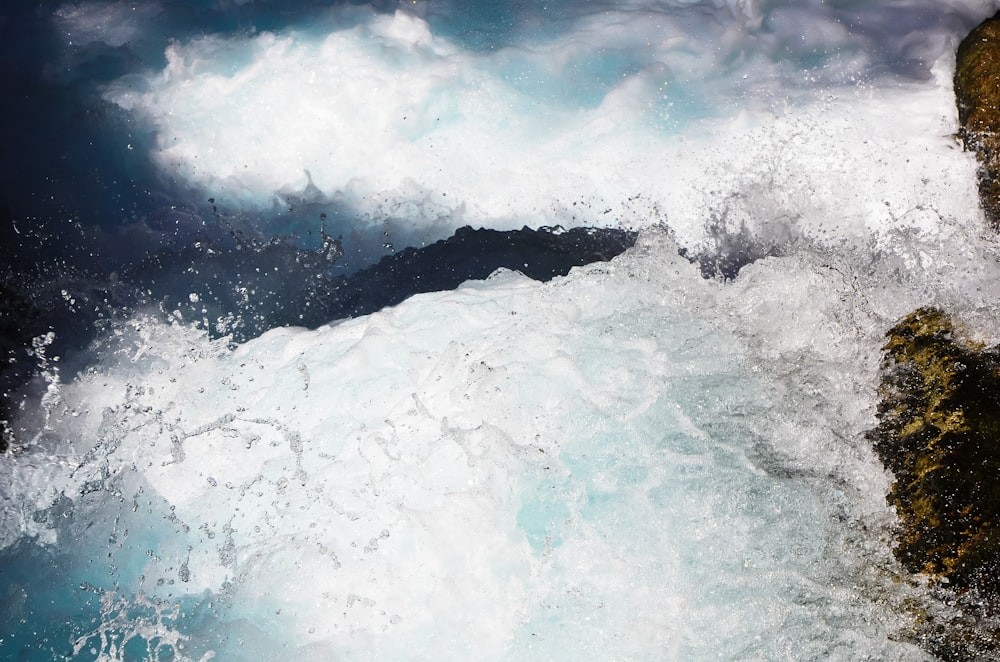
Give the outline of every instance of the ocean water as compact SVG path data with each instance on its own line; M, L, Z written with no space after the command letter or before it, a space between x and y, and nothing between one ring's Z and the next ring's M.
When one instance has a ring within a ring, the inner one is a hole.
M895 320L921 305L944 306L982 343L999 342L1000 250L978 207L974 159L959 144L951 80L958 40L999 7L981 0L465 2L50 2L0 11L3 64L14 114L5 124L3 193L5 288L11 325L48 321L9 351L8 450L0 465L0 658L27 660L402 660L932 660L915 633L922 615L950 608L923 578L906 575L891 555L894 514L884 500L891 481L863 435L873 427L882 335ZM351 318L313 321L286 309L310 305L334 276L353 273L405 248L426 246L466 225L496 229L592 227L638 231L636 245L541 283L515 260L490 276ZM325 263L333 236L341 254Z

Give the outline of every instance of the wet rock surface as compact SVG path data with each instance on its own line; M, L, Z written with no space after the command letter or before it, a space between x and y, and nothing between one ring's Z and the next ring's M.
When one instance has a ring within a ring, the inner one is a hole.
M900 524L894 552L907 571L929 577L933 587L957 611L941 615L920 614L917 637L935 654L945 660L998 659L997 621L1000 591L1000 348L981 347L963 337L961 330L949 316L935 308L920 308L903 319L887 332L877 427L869 433L875 451L896 479L887 498L899 515Z
M961 43L957 52L954 86L960 125L959 133L967 149L974 151L980 165L979 174L979 189L981 202L986 218L994 228L1000 230L1000 12L975 28Z

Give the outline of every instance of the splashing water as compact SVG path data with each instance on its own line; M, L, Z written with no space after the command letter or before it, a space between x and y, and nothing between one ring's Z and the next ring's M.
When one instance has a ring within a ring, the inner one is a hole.
M993 3L721 2L490 4L414 3L413 7L302 6L286 23L176 39L161 64L137 67L94 86L148 136L134 143L175 187L284 233L326 208L333 233L382 238L387 227L417 244L472 220L493 227L551 224L640 227L636 248L542 284L507 269L449 292L423 293L379 312L315 329L277 328L235 347L172 315L133 310L90 348L85 370L58 373L38 407L18 415L23 441L0 465L3 655L25 659L429 659L931 659L911 637L920 613L942 607L892 559L888 476L863 436L872 426L882 330L918 305L944 305L996 343L997 251L976 206L975 163L954 141L955 113L950 91L953 45ZM60 5L53 20L67 35L67 62L87 62L82 42L140 51L156 40L144 21L104 23L131 8L125 2ZM219 16L264 17L266 3L234 3Z

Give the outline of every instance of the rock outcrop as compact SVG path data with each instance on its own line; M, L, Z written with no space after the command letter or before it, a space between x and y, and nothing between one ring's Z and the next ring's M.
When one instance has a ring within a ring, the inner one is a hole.
M957 54L954 88L960 123L959 133L967 149L974 151L979 163L979 189L981 204L987 219L995 229L1000 230L1000 12L975 28L960 44Z
M887 333L877 427L868 434L878 455L896 479L887 498L901 518L895 555L907 570L929 576L937 587L952 592L960 613L946 619L926 619L919 635L934 653L947 660L999 658L981 656L998 648L996 621L1000 611L1000 349L981 347L963 338L953 321L937 308L921 308L905 317Z

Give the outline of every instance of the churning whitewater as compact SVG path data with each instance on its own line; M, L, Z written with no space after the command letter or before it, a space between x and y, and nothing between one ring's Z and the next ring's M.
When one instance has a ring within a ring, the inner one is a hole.
M283 325L236 344L192 283L206 277L161 250L155 278L179 284L169 298L141 297L102 321L84 352L53 357L56 327L16 355L38 368L8 425L14 440L0 464L0 658L100 660L423 660L931 660L913 633L921 614L948 610L891 555L895 514L884 499L892 480L870 447L883 332L919 305L945 306L993 343L1000 341L1000 254L977 206L974 158L959 145L951 80L957 41L996 8L994 1L713 1L500 3L289 3L283 11L266 2L169 3L51 2L32 20L56 42L45 71L103 111L109 171L95 188L59 198L82 218L125 188L131 217L97 222L109 237L142 237L152 227L190 251L217 251L210 227L224 227L250 250L211 286L257 297L247 281L265 247L282 241L306 252L337 236L336 269L361 268L404 246L422 246L468 224L493 228L597 226L638 230L636 246L542 283L521 274L517 263L450 291L426 292L376 312L308 328ZM19 235L51 203L14 190L31 177L23 172L4 179L11 220ZM114 268L114 288L140 272Z

